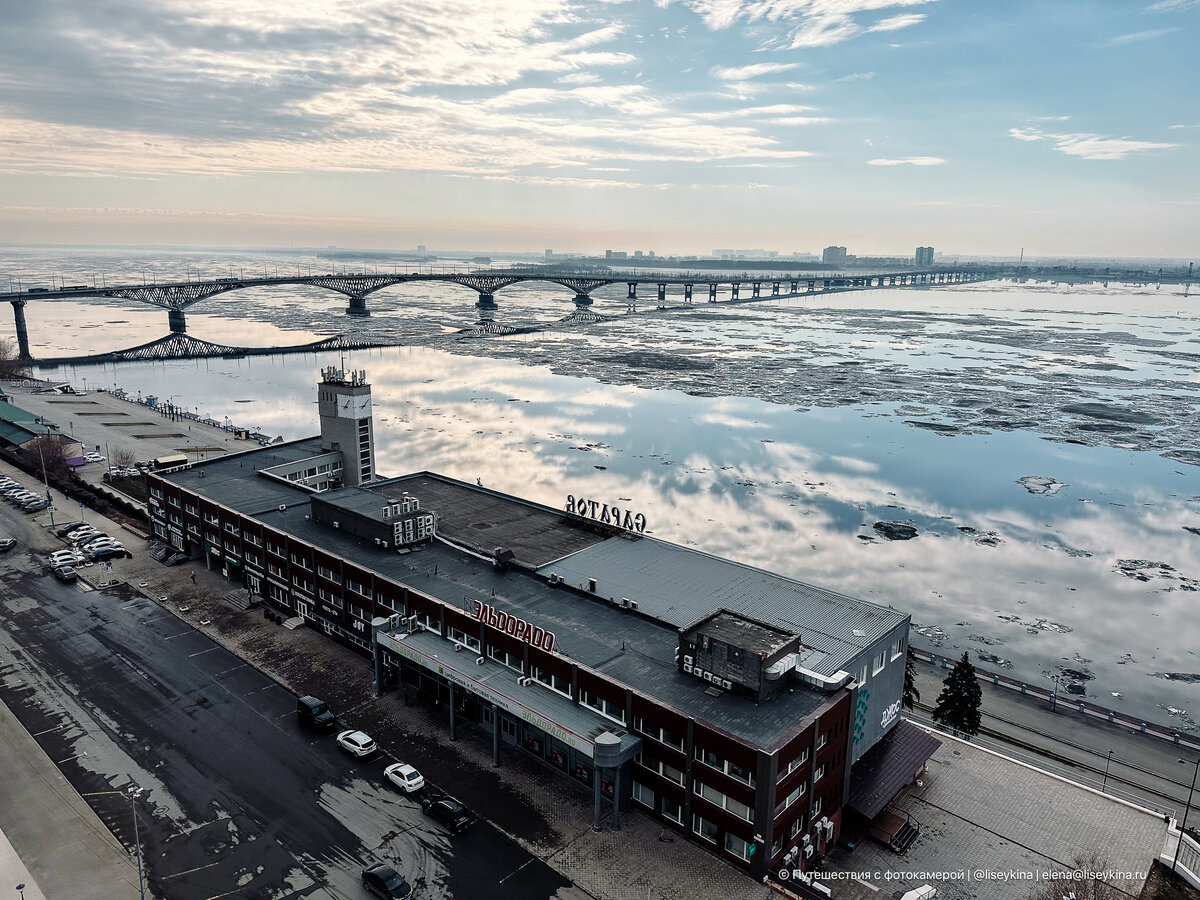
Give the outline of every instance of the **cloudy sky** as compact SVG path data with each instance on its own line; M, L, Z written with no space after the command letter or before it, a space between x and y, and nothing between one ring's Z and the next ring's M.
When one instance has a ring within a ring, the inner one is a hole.
M601 252L606 248L681 253L743 247L808 252L836 242L856 253L910 253L918 243L960 253L1186 257L1196 252L1200 223L1200 103L1194 50L1200 37L1198 0L319 0L0 0L0 242L453 248Z

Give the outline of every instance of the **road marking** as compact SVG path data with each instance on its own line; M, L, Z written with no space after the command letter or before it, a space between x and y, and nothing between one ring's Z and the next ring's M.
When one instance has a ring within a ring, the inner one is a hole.
M194 633L194 629L190 629L171 636L163 638L163 640L170 640L182 636Z
M191 658L214 650L221 649L220 647L216 647L214 646L202 651L198 651L189 655L189 658Z
M54 764L61 765L66 762L74 760L82 757L86 757L87 755L86 751L81 753L63 760L59 761Z
M32 734L31 736L35 737L65 728L68 726L64 723L43 731Z
M248 664L243 663L223 671L215 674L211 677L218 678L229 673L237 670L243 668L247 667Z
M524 868L534 861L532 858L528 860L522 866L512 872L504 878L499 881L498 884L502 884L510 878L517 874Z
M167 618L173 618L166 615L161 615L146 620L142 620L140 624L146 625L152 622Z
M880 888L865 880L856 876L851 876L851 879L863 885L872 891L877 892L881 889Z
M180 872L162 876L161 877L165 879L173 878L203 870L220 864L220 862L214 862L209 864Z
M244 697L264 691L279 686L273 683L267 685L263 687L249 692L242 697Z

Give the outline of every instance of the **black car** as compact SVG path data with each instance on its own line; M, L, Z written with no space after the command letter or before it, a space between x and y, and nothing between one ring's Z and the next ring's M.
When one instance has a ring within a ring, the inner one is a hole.
M54 530L58 537L65 537L73 531L84 526L86 523L82 521L78 521L59 526Z
M377 864L362 870L362 882L369 892L386 900L406 900L412 896L412 888L403 877L391 867L383 864Z
M474 823L475 818L471 816L463 804L454 798L447 796L436 797L428 796L421 798L420 803L425 813L445 825L454 834L461 832Z
M336 719L324 701L312 696L305 696L298 698L296 707L297 715L300 721L313 727L324 729L334 727Z
M11 538L0 539L0 552L4 552L10 550L16 545L17 541Z
M132 554L128 553L126 550L113 547L103 547L88 554L93 561L99 562L109 560L115 558L132 558Z

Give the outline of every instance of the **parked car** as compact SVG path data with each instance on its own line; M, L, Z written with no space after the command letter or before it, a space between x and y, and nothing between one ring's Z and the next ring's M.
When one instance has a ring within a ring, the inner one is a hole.
M100 562L116 558L131 558L132 554L122 548L112 547L102 547L101 549L91 552L89 555L93 561Z
M68 523L57 527L55 530L56 535L60 537L65 537L72 532L80 528L85 527L87 523L80 521L78 522Z
M52 567L62 565L68 565L72 566L84 564L86 558L81 554L67 551L61 554L52 555L48 558L48 562Z
M77 572L71 565L60 565L52 567L52 572L55 577L65 582L75 581L77 578Z
M296 707L297 715L301 722L317 728L332 728L336 721L334 716L324 701L312 696L306 696L298 698Z
M80 543L80 548L86 551L98 549L103 546L114 546L123 548L123 545L115 539L104 535L100 535Z
M90 539L101 536L101 532L91 526L85 526L85 527L72 532L67 539L71 544L78 546Z
M370 755L377 749L375 742L364 732L356 730L347 730L338 734L337 742L342 748L360 758Z
M469 814L464 805L453 797L447 796L436 797L431 795L422 797L420 801L422 809L425 813L446 826L454 834L461 832L474 823L475 818Z
M106 457L94 451L89 451L84 454L85 460L90 463L103 462Z
M422 775L412 766L403 762L399 762L388 766L385 770L385 776L396 786L407 793L412 793L424 787L425 781Z
M25 512L30 514L41 511L49 507L50 504L43 498L29 501L20 505Z
M17 543L16 539L8 538L0 539L0 552L5 552L13 548Z
M403 877L391 867L383 864L377 864L362 870L362 882L365 888L372 894L385 900L408 900L412 895L413 889Z

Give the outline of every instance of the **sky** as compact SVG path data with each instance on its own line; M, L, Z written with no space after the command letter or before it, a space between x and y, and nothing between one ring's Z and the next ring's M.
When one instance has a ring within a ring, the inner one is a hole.
M1191 257L1200 236L1200 86L1195 63L1200 0L487 0L0 0L0 242L248 246L460 249L600 253L607 249L702 255L719 248L765 248L785 255L844 244L852 254L909 255L918 244L957 254Z

